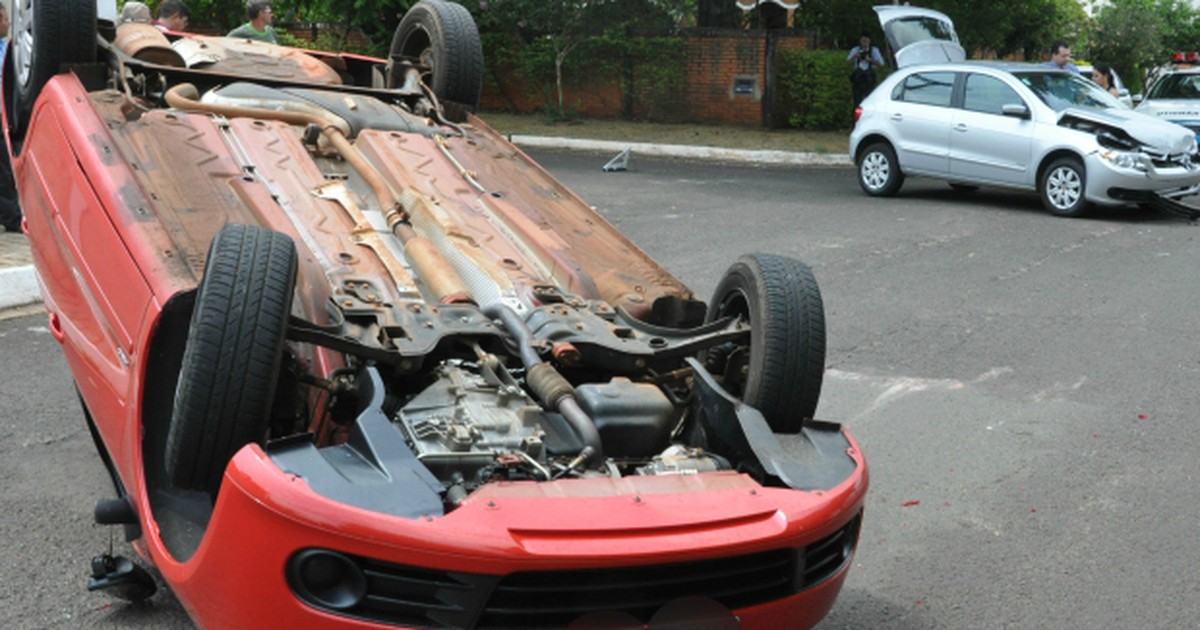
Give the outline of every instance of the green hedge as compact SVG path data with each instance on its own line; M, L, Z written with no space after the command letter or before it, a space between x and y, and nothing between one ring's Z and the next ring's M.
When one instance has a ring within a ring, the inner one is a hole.
M835 50L781 50L779 68L780 106L791 126L811 130L830 130L845 129L853 125L853 97L849 77L852 71L846 63L847 51ZM888 68L879 70L880 82L888 73Z

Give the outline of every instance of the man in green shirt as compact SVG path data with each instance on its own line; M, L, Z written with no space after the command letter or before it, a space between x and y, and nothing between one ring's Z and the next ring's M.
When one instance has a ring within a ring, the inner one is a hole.
M277 43L275 32L271 25L272 13L270 2L263 0L251 0L247 5L248 22L234 29L227 34L228 37L250 39L273 43Z

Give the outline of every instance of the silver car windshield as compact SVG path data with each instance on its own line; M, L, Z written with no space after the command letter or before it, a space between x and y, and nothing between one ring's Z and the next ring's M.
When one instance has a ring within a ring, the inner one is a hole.
M1087 107L1101 109L1124 109L1123 105L1116 98L1095 84L1077 74L1065 72L1034 72L1016 72L1012 74L1048 106L1057 112L1074 107Z

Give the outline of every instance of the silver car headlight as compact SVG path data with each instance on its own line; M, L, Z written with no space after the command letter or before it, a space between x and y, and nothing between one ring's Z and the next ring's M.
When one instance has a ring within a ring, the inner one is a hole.
M1116 167L1146 172L1149 170L1149 159L1143 154L1136 152L1114 151L1110 150L1100 152L1101 157Z

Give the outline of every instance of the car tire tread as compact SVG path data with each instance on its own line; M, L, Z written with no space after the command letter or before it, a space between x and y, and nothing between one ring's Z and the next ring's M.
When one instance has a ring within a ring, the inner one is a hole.
M732 313L725 307L732 305L731 298L744 300L752 331L748 374L742 394L743 401L761 411L775 432L796 433L802 429L804 420L814 417L819 398L825 366L826 336L823 303L818 284L809 267L801 262L787 257L765 254L751 254L740 258L726 273L716 290L706 319L713 321Z
M244 444L261 441L266 430L280 364L296 271L296 254L291 240L281 234L249 226L228 225L217 235L211 247L207 267L198 294L184 356L167 443L166 463L173 485L215 493L228 460Z
M429 36L433 63L430 87L439 99L462 104L473 108L478 106L482 89L483 65L482 45L478 29L469 11L456 3L423 1L416 4L406 12L394 35L390 50L390 57L415 56L410 37L422 30Z

